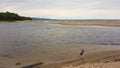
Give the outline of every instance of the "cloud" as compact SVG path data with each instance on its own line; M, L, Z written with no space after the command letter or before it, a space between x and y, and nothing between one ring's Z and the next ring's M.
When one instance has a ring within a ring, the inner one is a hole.
M119 14L120 10L120 0L98 0L100 1L96 0L2 0L4 1L0 1L0 7L1 11L9 11L16 12L22 15L30 16L41 17L58 18L120 18L120 12Z
M101 3L96 5L96 8L99 9L109 9L113 10L116 9L120 9L120 3L119 5L120 1L120 0L101 0Z
M82 10L78 9L73 10L69 9L37 9L35 10L31 10L25 11L22 13L20 13L27 16L31 15L32 16L39 17L54 18L67 18L65 19L70 18L68 19L75 18L73 19L77 18L81 18L79 19L83 18L81 19L90 18L99 18L97 19L101 18L99 19L106 18L111 18L109 19L115 18L113 19L118 18L120 18L119 14L120 15L119 11L120 13L120 10L100 10L102 9L98 10L99 9L94 10L90 9L86 9Z

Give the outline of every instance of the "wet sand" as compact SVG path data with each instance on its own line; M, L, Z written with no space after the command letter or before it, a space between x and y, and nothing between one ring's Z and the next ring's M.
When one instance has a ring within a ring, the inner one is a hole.
M57 68L61 67L62 65L63 67L67 65L67 66L72 64L73 66L73 64L77 65L83 63L83 59L82 60L80 55L79 55L81 51L81 49L84 49L85 51L84 56L83 54L82 58L86 58L84 63L89 61L89 62L100 58L105 57L102 55L108 56L110 55L108 54L113 55L120 55L120 51L115 51L115 52L113 51L111 54L111 50L118 50L120 49L120 46L109 45L103 46L105 45L100 46L102 45L75 45L77 46L73 45L75 46L59 46L55 48L54 47L54 51L50 51L50 53L46 53L48 52L41 54L43 53L39 54L38 52L40 51L39 47L34 47L33 50L35 51L31 51L31 53L24 55L13 57L6 57L5 59L5 57L1 59L0 63L0 67L11 68L19 68L35 64L36 63L42 63L40 62L44 63L42 65L42 67L39 64L38 67L40 66L41 68L51 68L55 68L57 65ZM104 52L108 51L109 53L110 54ZM101 53L105 53L106 54L101 55L103 54ZM94 55L94 53L96 54L98 55ZM35 68L37 68L36 65ZM98 56L100 57L97 57Z
M40 67L43 68L119 68L120 67L119 62L120 64L120 50L109 50L107 51L102 51L96 52L89 54L86 55L72 60L62 62L51 64L44 66L45 65L42 66L38 66L34 68Z
M119 66L120 62L120 50L116 51L118 50L114 51L105 51L97 52L92 54L86 55L88 56L83 57L83 62L77 61L75 61L70 64L66 66L61 67L64 68L120 68L120 64Z

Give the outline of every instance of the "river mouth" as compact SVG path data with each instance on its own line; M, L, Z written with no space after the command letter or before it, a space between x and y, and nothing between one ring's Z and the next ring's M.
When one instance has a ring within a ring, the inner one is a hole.
M24 63L41 62L47 63L52 62L59 61L68 60L72 58L76 58L79 57L79 52L82 50L80 49L85 49L87 53L88 51L92 52L97 51L109 49L107 50L115 50L120 49L119 47L120 43L120 27L114 27L96 26L65 26L53 24L49 24L43 23L44 24L28 23L12 23L10 24L0 24L0 63L1 63L0 66L1 66L7 63L11 65L15 65L16 62L20 62L24 64ZM117 45L119 46L114 46Z

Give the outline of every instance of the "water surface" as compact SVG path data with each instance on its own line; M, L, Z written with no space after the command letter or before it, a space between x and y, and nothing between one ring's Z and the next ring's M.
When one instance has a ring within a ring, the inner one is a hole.
M65 47L62 46L65 46L69 48L67 49L71 48L67 46L82 45L87 45L85 44L94 45L118 45L119 47L120 43L120 27L111 27L93 26L65 26L53 24L44 24L26 23L12 23L10 24L0 24L0 57L4 57L11 58L17 56L21 56L25 54L36 55L35 54L35 53L41 55L39 56L43 56L43 53L46 57L49 53L49 56L49 57L53 57L49 60L51 60L56 57L55 56L59 55L60 57L58 58L60 59L64 59L64 57L65 56L60 56L62 54L66 55L65 54L67 53L61 53L57 51L60 47L61 48L64 50ZM50 55L51 53L56 54L54 55ZM47 59L44 57L40 59ZM65 58L69 58L67 57L65 57ZM72 53L71 55L73 55ZM3 60L2 58L1 60ZM56 60L58 60L57 58ZM31 53L32 51L32 54Z

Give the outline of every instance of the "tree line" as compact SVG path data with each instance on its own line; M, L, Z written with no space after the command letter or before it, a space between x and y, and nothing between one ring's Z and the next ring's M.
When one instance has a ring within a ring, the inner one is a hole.
M9 12L0 12L0 21L12 21L25 20L33 20L29 17L19 16L18 14Z

